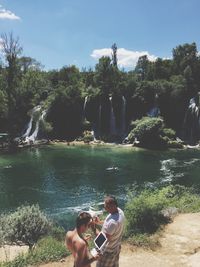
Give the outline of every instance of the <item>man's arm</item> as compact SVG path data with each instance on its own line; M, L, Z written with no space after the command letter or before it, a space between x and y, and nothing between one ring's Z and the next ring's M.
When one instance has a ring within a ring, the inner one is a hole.
M100 220L98 216L96 216L95 219L94 219L92 224L91 227L92 230L96 237L100 232L100 229L98 228L102 227L103 223L104 222Z
M66 234L65 241L65 245L67 249L69 249L70 252L73 252L72 247L72 242L69 232Z

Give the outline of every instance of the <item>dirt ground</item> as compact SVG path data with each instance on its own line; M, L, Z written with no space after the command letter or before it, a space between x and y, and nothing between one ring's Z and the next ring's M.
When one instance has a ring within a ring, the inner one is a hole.
M120 256L120 267L185 267L200 267L200 213L195 213L191 214L181 214L175 217L173 222L171 224L167 225L162 235L159 240L161 245L154 251L141 249L132 248L126 244L122 244L122 250ZM73 267L73 260L72 255L58 262L43 264L38 267ZM91 267L95 267L95 263L93 263Z
M195 213L191 214L181 214L175 217L173 222L171 224L167 225L159 241L160 241L161 246L154 251L141 249L134 249L127 245L123 243L122 250L120 256L120 267L185 267L200 267L200 213ZM71 256L65 259L61 262L40 265L40 267L73 267L73 260ZM92 263L92 267L94 267L96 263Z

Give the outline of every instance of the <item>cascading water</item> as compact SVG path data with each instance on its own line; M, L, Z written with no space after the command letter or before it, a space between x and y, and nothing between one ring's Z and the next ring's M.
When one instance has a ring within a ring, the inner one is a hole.
M125 136L126 132L126 100L124 96L122 96L122 103L121 118L121 129L120 134L122 138L122 140Z
M112 101L112 97L109 97L110 103L110 134L112 135L116 135L117 132L116 127L116 122L114 113L113 108Z
M184 134L183 133L183 138L188 144L193 145L197 144L200 138L200 119L199 104L200 96L199 94L195 97L190 99L189 105L185 115L183 130Z
M27 126L25 133L20 137L25 138L28 136L29 136L30 132L31 132L33 120L33 116L31 116L31 118Z
M86 107L88 99L88 96L86 96L84 101L83 112L83 120L84 120L86 116L85 112L86 114Z
M47 112L48 111L44 110L41 113L41 108L43 108L39 105L35 107L29 112L31 117L26 129L24 133L21 137L16 138L15 140L24 144L31 144L35 142L38 135L39 129L39 127L40 121L44 120L44 118Z
M85 97L84 103L83 106L83 120L87 119L91 122L92 126L92 132L94 139L94 141L99 140L104 133L104 135L108 134L114 137L116 142L116 140L123 140L126 134L126 100L124 96L123 95L121 99L121 103L119 106L120 110L116 111L118 112L118 122L117 124L116 117L114 111L114 105L112 96L108 97L110 98L103 99L104 102L98 101L90 103L90 101L88 101L88 97ZM107 131L105 126L106 120L107 118L108 120L108 127L109 131ZM90 113L93 112L92 116L87 114L92 114Z
M39 129L39 127L40 121L44 120L44 118L47 112L45 111L47 110L43 110L41 114L36 122L35 130L34 131L30 137L29 135L26 139L28 143L34 143L38 135Z
M26 129L24 133L21 137L22 138L26 139L26 136L27 138L30 134L32 129L33 123L34 114L40 111L41 110L41 106L39 105L35 107L29 112L31 117Z

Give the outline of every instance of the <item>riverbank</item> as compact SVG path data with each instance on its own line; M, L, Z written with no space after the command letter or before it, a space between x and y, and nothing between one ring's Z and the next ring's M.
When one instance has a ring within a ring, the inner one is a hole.
M187 214L180 214L175 217L173 222L167 225L164 229L159 239L160 246L154 251L140 248L133 247L123 242L122 251L120 257L120 262L119 267L167 267L171 266L176 267L199 267L200 265L200 213L189 213ZM72 255L60 261L46 264L38 265L41 267L68 267L73 266L73 260ZM91 267L95 267L95 263L93 263Z
M30 144L21 144L18 146L11 147L7 145L9 144L0 147L0 152L3 153L12 152L17 151L23 149L36 148L41 147L47 145L55 145L59 144L65 146L101 146L99 147L104 146L112 147L114 146L126 148L131 148L135 150L141 150L139 149L150 150L154 150L152 147L151 149L144 147L137 145L139 144L129 143L111 143L105 142L100 140L87 142L75 140L74 141L58 140L59 139L51 140L47 140L43 139ZM200 150L200 144L196 144L198 145L183 145L180 147L169 147L165 150L180 150L185 149L192 150L192 149L196 150ZM157 150L156 147L155 150Z

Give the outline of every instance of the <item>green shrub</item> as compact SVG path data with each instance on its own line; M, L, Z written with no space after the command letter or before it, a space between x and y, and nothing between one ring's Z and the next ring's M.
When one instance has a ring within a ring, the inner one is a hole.
M153 233L159 228L160 224L166 223L167 222L165 218L161 213L162 209L166 206L166 200L161 197L159 199L158 195L158 191L154 192L148 191L150 190L144 190L138 197L134 198L127 203L125 208L126 218L127 218L126 235L127 236L138 233Z
M183 144L177 141L173 140L169 140L168 143L168 147L171 148L182 148L185 146Z
M146 234L144 233L151 234L157 231L162 224L169 223L170 217L165 215L163 211L168 208L172 207L176 207L180 212L195 212L200 211L200 197L192 192L192 190L179 185L173 186L172 185L161 189L157 189L153 191L149 190L144 190L139 196L130 198L125 207L125 213L127 220L125 234L126 238L139 233Z
M29 253L25 255L21 255L11 262L5 263L1 265L0 266L3 267L25 267L39 264L45 262L57 261L70 254L69 253L66 249L63 241L61 242L57 240L52 237L46 237L42 239L41 239L36 245L34 249L32 249Z
M94 140L94 139L93 135L91 131L84 131L83 135L83 139L84 143L88 143Z
M7 215L1 216L0 221L0 233L2 234L2 238L6 241L11 243L16 242L16 243L21 242L30 246L30 247L42 236L46 235L51 228L52 224L48 219L45 214L41 211L38 205L34 205L30 206L25 206L19 207L16 211L12 213Z
M170 128L163 128L162 131L164 136L166 136L170 139L175 139L176 138L176 134L174 130Z
M57 240L52 237L45 237L38 242L35 248L30 254L28 257L28 260L29 264L34 264L43 262L56 261L57 261L66 256L70 254L69 253L66 249L65 244L64 246L64 242L65 241L61 242Z
M54 226L50 229L49 236L50 236L54 238L59 241L63 241L63 237L65 236L66 232L64 228L60 226Z
M141 120L138 120L132 123L133 130L129 133L128 138L130 142L134 142L136 138L138 140L139 140L141 146L149 147L149 148L153 147L157 148L161 148L166 146L166 142L162 137L161 135L163 127L163 120L160 118L143 117Z

